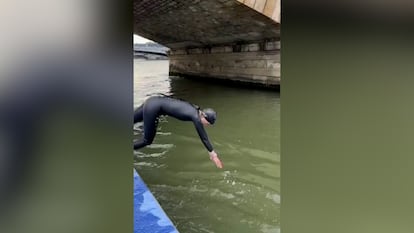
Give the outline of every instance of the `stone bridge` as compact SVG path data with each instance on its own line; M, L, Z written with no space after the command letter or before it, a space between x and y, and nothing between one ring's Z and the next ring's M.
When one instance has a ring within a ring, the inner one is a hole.
M174 75L189 76L200 78L215 78L276 86L280 84L280 0L138 0L134 0L134 33L140 35L170 48L169 54L170 62L170 74Z
M168 54L167 53L169 49L166 47L160 46L157 44L152 43L148 43L146 44L134 44L134 57L140 57L142 58L154 60L159 59L167 59Z

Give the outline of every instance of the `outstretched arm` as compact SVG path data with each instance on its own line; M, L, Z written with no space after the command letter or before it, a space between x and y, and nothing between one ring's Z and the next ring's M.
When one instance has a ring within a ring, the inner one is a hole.
M209 140L206 132L201 122L199 121L194 121L194 124L198 134L203 144L208 151L208 152L212 152L213 150L213 148Z
M218 168L222 168L223 167L222 163L218 157L217 153L214 151L212 146L209 140L206 132L201 122L197 121L194 121L194 124L198 134L202 142L208 151L209 153L210 158L215 164Z

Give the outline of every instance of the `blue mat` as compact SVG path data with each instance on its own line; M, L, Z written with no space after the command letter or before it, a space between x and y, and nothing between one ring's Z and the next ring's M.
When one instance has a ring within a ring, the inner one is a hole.
M136 171L134 170L134 233L178 233L178 232L171 221L165 213L159 204Z

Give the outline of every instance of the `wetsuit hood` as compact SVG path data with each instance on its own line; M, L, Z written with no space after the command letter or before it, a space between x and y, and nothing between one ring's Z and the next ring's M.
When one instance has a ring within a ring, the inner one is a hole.
M214 110L210 108L205 108L207 109L203 109L204 116L206 119L210 124L214 124L216 120L217 115L215 111Z

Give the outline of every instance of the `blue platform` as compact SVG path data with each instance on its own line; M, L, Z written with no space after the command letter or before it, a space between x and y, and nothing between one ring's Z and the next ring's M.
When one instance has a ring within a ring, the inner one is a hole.
M134 170L134 233L178 233L178 232L171 221L165 213L159 204L136 171Z

